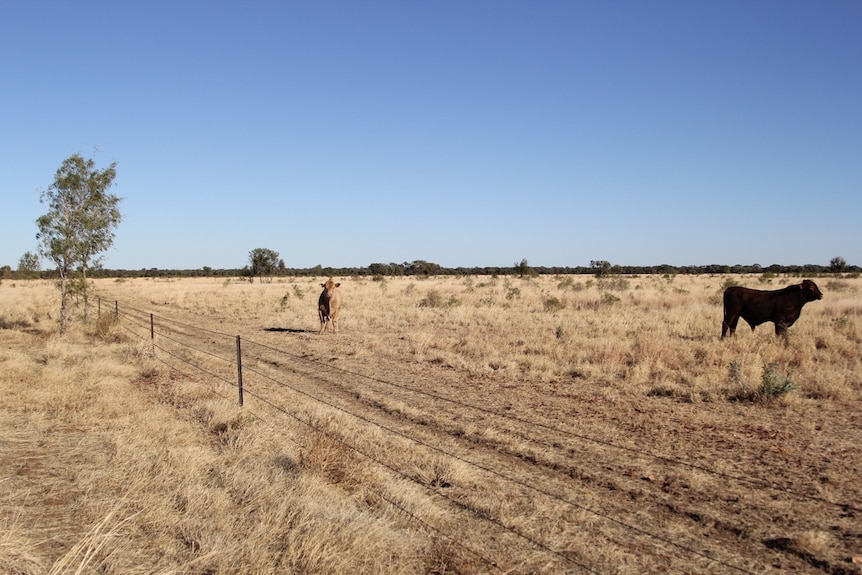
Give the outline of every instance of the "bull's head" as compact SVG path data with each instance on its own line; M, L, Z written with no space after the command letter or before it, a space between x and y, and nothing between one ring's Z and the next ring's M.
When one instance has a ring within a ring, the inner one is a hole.
M822 299L823 295L816 284L811 280L806 279L800 284L800 288L803 292L805 296L806 301L811 301L818 300Z

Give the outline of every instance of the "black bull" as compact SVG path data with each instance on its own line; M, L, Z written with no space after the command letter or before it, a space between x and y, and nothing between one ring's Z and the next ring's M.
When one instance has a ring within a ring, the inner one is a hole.
M795 284L779 290L770 291L753 289L737 286L727 288L724 293L724 315L721 338L724 338L728 330L733 337L740 317L748 323L753 331L757 325L770 321L774 323L776 336L786 335L786 330L799 318L802 308L807 302L821 299L823 295L815 283L806 279L799 284Z

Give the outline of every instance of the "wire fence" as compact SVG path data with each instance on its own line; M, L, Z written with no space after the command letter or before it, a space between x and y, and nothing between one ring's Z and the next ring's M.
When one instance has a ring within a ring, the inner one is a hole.
M438 500L544 552L571 568L590 573L602 572L602 568L580 553L563 548L539 529L528 529L484 507L449 494L446 483L421 480L416 473L355 438L334 435L310 413L309 405L341 414L424 453L463 465L514 489L593 517L653 547L669 549L702 563L705 569L747 573L756 572L750 560L681 533L672 535L642 526L621 505L615 509L597 509L551 483L512 470L497 468L494 463L437 436L418 433L414 427L377 419L325 390L356 396L357 382L373 384L432 401L435 410L445 410L448 406L507 421L525 430L541 430L547 434L588 443L669 466L685 468L755 488L771 490L777 495L834 507L846 513L862 511L858 503L832 501L811 493L800 492L764 479L712 469L708 466L578 433L510 413L503 413L416 387L332 365L255 340L186 323L115 301L108 307L98 301L98 314L112 313L125 331L149 344L155 357L173 370L192 378L189 369L218 384L212 392L223 399L236 402L252 415L266 422L269 417L246 405L247 397L266 409L279 414L316 433L325 434L386 473L406 481ZM494 559L464 542L463 538L421 516L421 512L381 492L377 495L408 518L458 546L496 570L503 570ZM524 441L548 445L554 443L526 431L518 432ZM301 442L288 435L287 439L299 446ZM613 541L614 535L603 535Z

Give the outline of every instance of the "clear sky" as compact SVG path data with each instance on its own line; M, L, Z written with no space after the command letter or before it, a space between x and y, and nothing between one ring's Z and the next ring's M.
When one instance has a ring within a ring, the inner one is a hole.
M103 265L113 269L237 268L248 264L248 251L261 246L278 251L288 267L346 267L425 260L445 266L510 266L526 258L531 266L587 266L592 259L620 265L821 264L840 256L853 265L862 265L862 8L860 0L424 0L199 0L0 0L0 264L15 267L24 251L35 251L36 218L48 210L38 199L64 160L75 153L94 158L99 169L118 161L115 187L124 217Z

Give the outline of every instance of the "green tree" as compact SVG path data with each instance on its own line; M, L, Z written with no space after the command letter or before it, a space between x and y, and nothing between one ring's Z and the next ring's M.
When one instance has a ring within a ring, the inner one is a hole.
M518 263L514 264L514 271L520 278L531 277L535 275L534 270L530 266L527 259L525 258Z
M37 277L41 268L41 258L33 252L27 251L22 256L19 261L17 270L19 277L27 279Z
M249 252L250 268L250 273L252 277L257 276L263 281L264 276L269 276L271 282L271 277L279 265L279 256L278 252L264 248L255 248Z
M60 330L63 334L67 328L70 285L74 272L79 271L84 304L84 317L86 322L88 305L87 272L90 267L98 267L105 251L113 244L115 229L122 219L118 206L121 198L107 192L116 177L116 161L104 170L97 170L93 159L84 159L80 154L74 154L65 160L55 174L55 181L41 196L41 202L48 205L48 212L37 219L39 248L42 257L49 259L57 266L61 296L60 301Z
M830 260L830 270L834 273L842 273L846 269L847 265L845 260L841 257L835 257Z
M611 273L612 269L610 262L603 260L591 260L590 265L591 269L593 269L596 278L601 278L605 277Z

